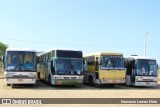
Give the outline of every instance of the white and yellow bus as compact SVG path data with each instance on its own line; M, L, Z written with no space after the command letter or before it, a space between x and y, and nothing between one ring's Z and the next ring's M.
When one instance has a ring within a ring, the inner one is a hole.
M45 52L39 55L38 56L39 64L38 62L37 69L37 75L40 80L42 80L46 81L51 85L82 85L83 83L83 62L82 51L71 50L59 49L52 49L52 50Z
M6 51L5 56L3 61L4 63L4 72L5 82L8 86L11 85L13 86L13 84L36 84L36 51L32 50L24 49L18 49L8 48Z
M88 67L87 68L85 72L84 70L84 83L87 83L91 85L95 84L102 85L107 85L124 84L125 82L125 75L124 60L123 55L122 53L98 52L99 53L95 53L84 56L84 59L87 65L84 65Z
M137 86L157 86L158 76L158 66L156 60L154 58L139 56L129 56L131 57L126 57L124 63L125 61L126 73L126 85Z

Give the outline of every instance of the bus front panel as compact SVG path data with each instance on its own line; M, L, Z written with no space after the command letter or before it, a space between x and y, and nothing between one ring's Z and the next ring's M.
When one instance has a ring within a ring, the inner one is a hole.
M99 78L101 82L101 84L124 84L125 82L125 70L100 70L99 73Z
M135 83L132 85L139 86L157 86L157 77L145 76L135 76Z
M83 83L83 75L78 75L80 76L76 75L71 75L73 76L69 75L55 75L53 76L52 77L52 84L57 85L82 85Z
M6 72L4 73L5 77L5 83L8 84L35 84L36 82L36 72Z

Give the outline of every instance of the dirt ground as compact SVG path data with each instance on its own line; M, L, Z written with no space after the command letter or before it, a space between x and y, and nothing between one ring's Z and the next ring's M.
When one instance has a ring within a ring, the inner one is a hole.
M6 86L6 84L4 84L4 79L0 79L0 98L160 98L160 81L158 81L158 85L159 86L150 88L148 87L132 87L117 85L114 87L101 87L82 85L84 86L70 87L63 86L61 87L52 87L48 86L45 82L37 81L37 84L32 86L28 85L20 86L14 87L16 88L11 88L10 86ZM6 105L0 105L0 107L26 107L24 106L33 107L37 106L40 107L51 107L55 106L62 107L105 107L109 106L116 107L120 107L124 106L129 107L133 107L137 106L142 107L159 107L159 105L153 104L151 105L147 104L139 104L141 105L135 104L86 104L88 105L82 104L78 104L80 105L74 104L58 104L50 105L52 104L42 105L8 105L4 104ZM3 76L2 72L0 75Z

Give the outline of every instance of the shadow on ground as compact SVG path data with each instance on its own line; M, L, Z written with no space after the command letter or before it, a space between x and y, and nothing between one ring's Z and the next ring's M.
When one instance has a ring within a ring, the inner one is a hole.
M120 85L108 86L110 85L103 86L99 86L97 85L91 86L84 84L85 85L71 86L49 86L46 82L40 81L38 80L36 84L34 85L13 85L13 89L24 89L39 90L160 90L160 85L159 83L157 87L140 87L130 86ZM8 87L10 86L5 86Z

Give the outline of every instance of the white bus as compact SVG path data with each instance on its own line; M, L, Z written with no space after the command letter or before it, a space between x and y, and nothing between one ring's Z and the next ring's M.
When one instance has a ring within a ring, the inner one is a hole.
M57 49L53 49L51 50L46 52L39 55L38 56L39 63L37 65L37 77L41 80L47 81L49 84L50 85L82 85L83 83L83 64L82 51L69 50Z
M155 59L147 57L135 56L131 56L126 58L125 59L124 63L125 61L126 73L126 85L137 86L157 86L158 74L158 66Z
M6 51L4 59L4 72L5 82L9 87L9 85L18 84L35 84L36 82L36 51L32 50L22 49L14 49L8 48Z

